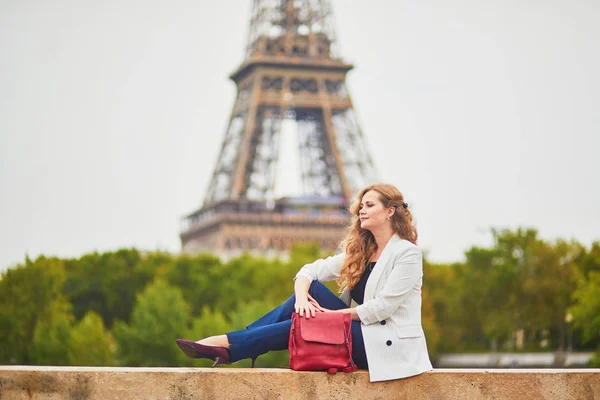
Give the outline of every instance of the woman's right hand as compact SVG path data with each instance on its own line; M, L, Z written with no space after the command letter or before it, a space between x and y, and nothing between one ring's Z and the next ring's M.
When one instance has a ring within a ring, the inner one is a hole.
M298 313L301 317L306 315L306 318L310 318L310 316L314 317L319 310L309 299L308 294L305 296L296 296L295 309L296 313Z

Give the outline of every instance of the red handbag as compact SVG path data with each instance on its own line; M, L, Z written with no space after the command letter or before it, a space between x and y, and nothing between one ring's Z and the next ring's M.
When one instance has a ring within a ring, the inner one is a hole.
M324 312L318 312L315 317L306 318L299 316L295 311L292 315L292 321L288 344L290 356L290 369L298 371L326 371L332 373L339 371L344 372L351 372L357 369L352 357L352 342L351 315L346 313Z

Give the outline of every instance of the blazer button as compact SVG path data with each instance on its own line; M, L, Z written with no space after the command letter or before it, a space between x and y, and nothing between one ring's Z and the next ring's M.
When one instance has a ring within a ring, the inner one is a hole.
M386 321L385 320L381 320L383 321L380 321L381 326L382 325L386 325Z
M392 341L391 340L387 340L386 344L387 346L391 346L392 345Z

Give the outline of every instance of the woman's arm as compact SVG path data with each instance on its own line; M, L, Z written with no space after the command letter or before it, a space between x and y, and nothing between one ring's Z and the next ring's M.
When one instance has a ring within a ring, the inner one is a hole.
M339 273L343 264L345 254L342 253L337 255L318 260L312 263L303 266L294 278L295 282L294 289L296 299L295 310L299 315L309 317L319 311L318 304L308 293L312 280L323 282L335 279L339 277Z
M327 309L319 305L317 301L311 298L309 298L309 300L319 311L324 312L335 312L346 313L351 314L351 319L356 321L360 321L360 318L356 311L356 308L350 308L334 310Z
M312 263L304 265L296 275L295 279L301 276L308 278L310 283L314 280L324 282L334 280L338 278L345 259L345 253L340 253L340 254L322 259L317 260Z
M312 314L313 318L318 310L319 311L312 298L308 293L309 287L310 289L311 280L305 276L300 275L296 277L294 286L295 298L296 299L295 306L295 311L301 316L305 315L308 319Z
M333 310L328 310L326 311L333 312L338 312L351 314L351 319L355 321L360 321L360 318L357 312L356 313L356 308L345 308L347 309Z

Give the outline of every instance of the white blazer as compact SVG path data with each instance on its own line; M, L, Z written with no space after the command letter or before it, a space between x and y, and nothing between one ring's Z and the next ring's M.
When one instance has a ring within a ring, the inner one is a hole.
M432 366L428 354L425 337L421 324L421 292L423 271L421 250L410 242L394 235L386 245L366 284L363 304L356 307L356 311L360 319L371 382L390 380L408 377L432 370ZM338 255L318 260L302 267L295 277L304 276L311 281L315 280L323 282L338 279L345 257L345 252ZM339 296L349 307L351 303L350 292L346 290Z

